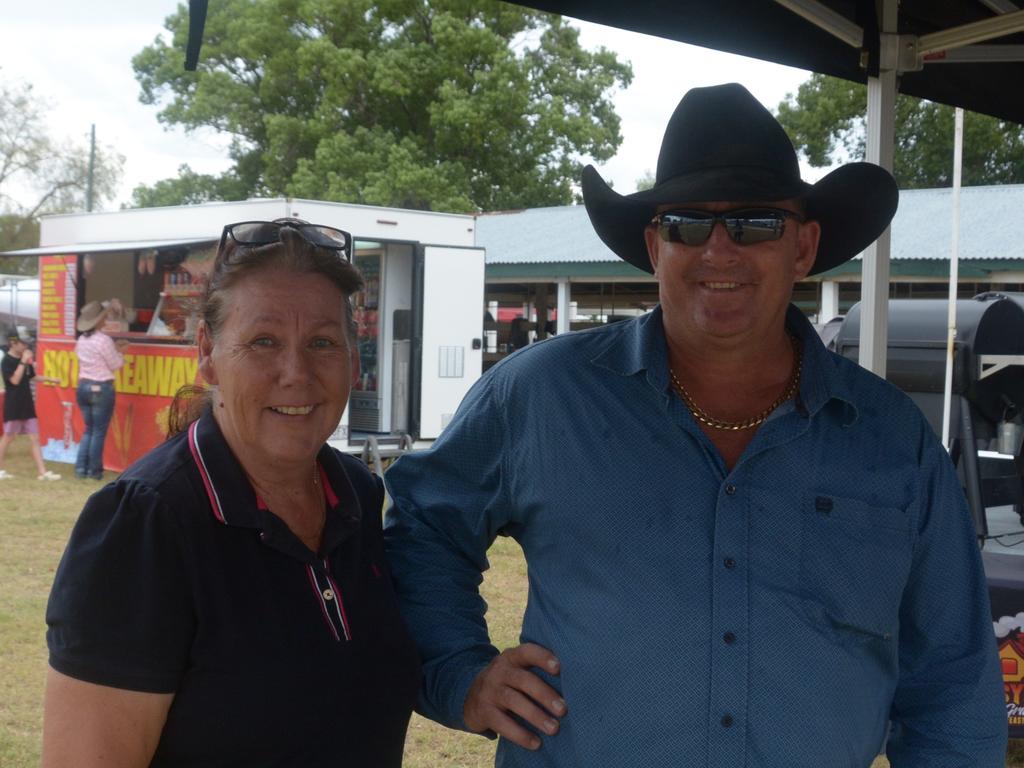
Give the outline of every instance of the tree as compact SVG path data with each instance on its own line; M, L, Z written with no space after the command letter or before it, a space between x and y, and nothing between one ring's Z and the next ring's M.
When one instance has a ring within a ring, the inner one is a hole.
M863 159L865 150L866 86L816 73L799 87L796 97L790 94L778 107L778 119L811 166L824 167L836 161ZM951 185L954 132L954 108L907 96L898 95L896 103L894 175L901 188L947 187ZM963 184L969 185L1024 183L1024 126L975 113L965 113L963 146Z
M160 180L151 186L139 185L133 190L132 207L153 207L201 203L217 200L237 200L246 198L246 186L231 172L218 176L196 173L186 163L178 167L178 177Z
M32 218L42 213L61 212L84 209L89 169L89 147L83 143L55 140L46 130L43 116L48 107L47 102L35 96L31 84L0 83L0 210ZM116 193L124 159L108 147L97 146L93 181L94 199L100 201L112 199Z
M621 142L620 123L608 95L631 81L632 69L603 48L593 52L580 48L577 31L558 17L491 0L224 0L210 5L198 72L183 72L180 57L187 35L187 14L183 6L165 21L174 45L159 39L132 60L144 104L163 104L159 120L191 129L210 127L230 135L231 181L218 190L212 179L182 178L179 187L184 199L192 195L284 195L421 209L464 211L505 209L569 203L586 156L600 162L612 156ZM149 199L149 192L136 190L139 201Z
M0 81L0 252L35 245L38 241L38 218L40 214L84 210L89 172L89 148L86 144L54 139L47 131L43 117L48 108L46 101L37 97L29 84ZM94 200L101 201L112 199L116 193L124 159L108 147L97 147L93 177ZM4 259L0 263L0 272L34 271L36 263Z
M0 214L0 252L36 247L39 242L39 225L38 220L14 214ZM37 258L9 256L0 258L0 274L17 275L35 275L38 270Z
M656 183L656 175L649 169L646 168L642 176L636 180L635 184L637 192L652 189Z

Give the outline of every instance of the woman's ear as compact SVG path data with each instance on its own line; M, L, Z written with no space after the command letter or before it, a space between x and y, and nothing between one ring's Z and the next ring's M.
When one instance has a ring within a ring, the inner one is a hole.
M218 385L214 362L212 357L214 342L208 326L202 319L197 326L196 337L198 352L199 372L205 382L210 385Z

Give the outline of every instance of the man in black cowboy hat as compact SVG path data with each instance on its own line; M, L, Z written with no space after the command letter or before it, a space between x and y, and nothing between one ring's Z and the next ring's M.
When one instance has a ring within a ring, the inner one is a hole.
M905 395L860 367L826 351L803 314L789 303L794 282L849 260L884 230L896 210L897 188L888 172L864 162L841 167L813 186L802 181L792 145L775 119L740 85L693 89L681 100L666 130L653 189L620 197L589 167L583 177L584 201L598 235L623 259L657 276L661 305L642 318L533 345L495 367L477 384L432 450L402 458L386 477L394 503L386 529L392 570L425 666L420 711L449 726L501 735L497 761L501 766L868 766L884 744L893 766L1002 766L1007 745L1004 700L984 576L960 484L932 429ZM477 589L490 543L501 533L519 541L528 561L529 597L519 646L500 653L490 642Z

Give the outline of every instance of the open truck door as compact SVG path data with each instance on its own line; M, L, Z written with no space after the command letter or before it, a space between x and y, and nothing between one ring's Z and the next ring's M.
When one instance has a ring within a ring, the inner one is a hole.
M417 249L414 288L419 298L414 304L412 366L412 399L413 431L419 439L436 439L450 420L462 399L482 373L485 251L479 248L424 246Z

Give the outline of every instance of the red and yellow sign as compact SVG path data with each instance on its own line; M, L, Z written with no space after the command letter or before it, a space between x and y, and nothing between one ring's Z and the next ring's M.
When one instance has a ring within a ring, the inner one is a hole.
M76 298L77 256L41 256L39 269L40 281L40 300L38 336L45 338L75 338L75 323L77 318Z
M999 653L1003 677L1008 723L1009 727L1017 727L1024 726L1024 639L1019 630L1013 630L1003 638L999 638Z
M166 438L168 406L181 385L200 383L195 347L137 344L124 349L125 364L115 375L115 408L104 447L104 468L121 471ZM58 380L57 384L39 384L36 391L36 406L44 455L47 460L74 463L78 443L84 430L75 395L78 379L78 363L73 340L44 339L40 341L37 353L40 374Z

